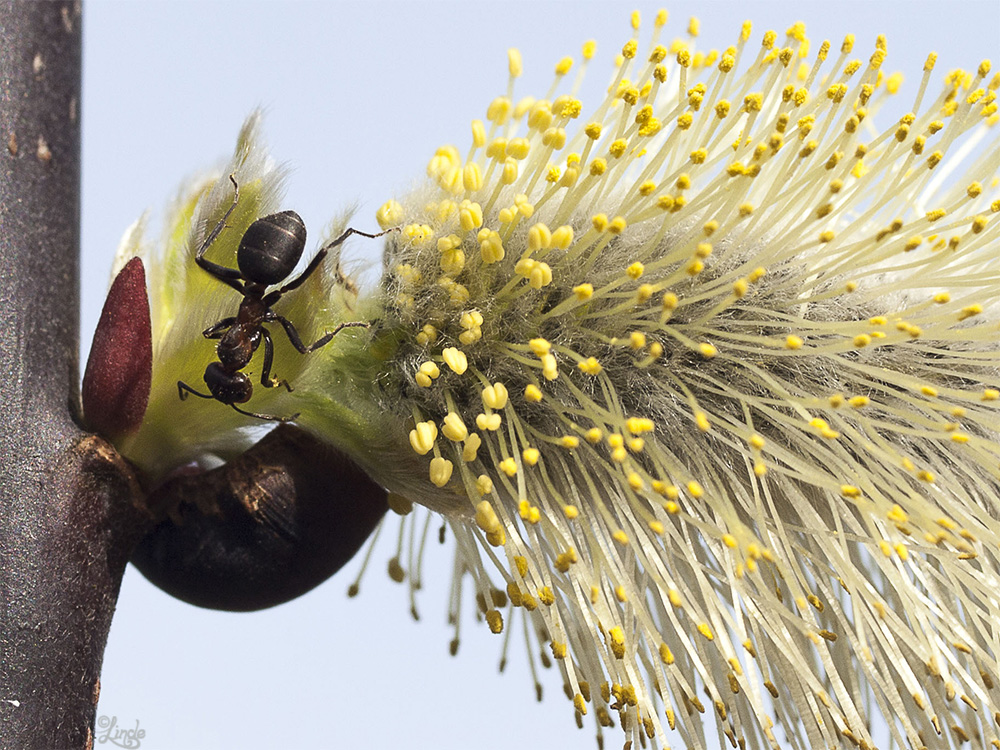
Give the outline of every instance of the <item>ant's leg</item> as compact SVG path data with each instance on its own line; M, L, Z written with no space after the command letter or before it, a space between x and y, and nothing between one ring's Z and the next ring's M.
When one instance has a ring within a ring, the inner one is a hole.
M234 198L233 202L222 218L200 246L196 254L195 261L199 266L219 280L229 285L239 292L243 293L242 275L239 270L227 268L207 260L203 257L206 251L226 226L226 222L236 208L239 198L239 189L233 173L229 177L234 187Z
M350 327L359 327L368 328L369 324L361 321L341 323L332 331L327 332L326 334L311 345L308 346L303 343L300 336L292 323L282 316L272 313L272 317L267 318L270 321L275 321L280 323L286 332L293 346L301 353L305 354L316 350L327 344L340 330Z
M230 328L236 323L237 317L227 317L203 331L203 336L210 339L215 338L221 338L229 328Z
M181 381L178 381L178 391L180 400L184 401L189 393L204 399L214 399L215 396L203 394L193 389L192 387Z
M284 423L292 421L299 417L299 412L287 417L280 417L269 415L265 415L248 411L241 409L234 404L230 404L234 410L244 415L267 421L274 421Z
M370 238L376 238L395 230L391 229L375 234L370 234L349 228L338 237L320 250L307 267L297 278L279 288L276 293L279 297L286 292L293 290L300 286L318 267L329 250L340 245L349 237L354 234Z
M293 392L287 380L271 379L270 374L273 358L273 344L269 332L261 326L260 330L264 341L264 358L261 382L262 385L269 388L284 386L288 392Z

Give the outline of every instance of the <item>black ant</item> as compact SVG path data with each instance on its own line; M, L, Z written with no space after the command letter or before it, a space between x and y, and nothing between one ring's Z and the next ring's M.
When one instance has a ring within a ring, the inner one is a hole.
M329 343L340 330L347 327L368 327L364 322L343 322L310 345L305 345L293 324L270 308L286 293L301 286L319 266L330 249L337 247L353 234L375 238L387 233L370 234L350 228L319 251L302 274L275 290L265 294L267 288L286 279L300 259L305 246L306 230L301 216L290 210L268 215L254 221L242 237L237 254L238 270L225 267L205 259L204 254L224 229L239 200L239 189L235 176L229 175L235 191L233 203L199 248L195 258L198 265L218 280L230 286L243 296L236 316L225 318L202 332L207 339L220 339L216 350L218 361L209 363L203 377L211 394L200 393L182 381L178 381L179 398L183 401L189 393L202 398L219 400L242 414L264 420L287 422L297 418L298 414L287 417L269 416L240 409L237 404L248 402L252 395L253 387L249 377L240 371L247 366L263 339L264 355L261 385L268 388L284 386L288 391L293 391L287 381L270 378L273 357L273 344L265 323L280 322L293 346L305 355Z

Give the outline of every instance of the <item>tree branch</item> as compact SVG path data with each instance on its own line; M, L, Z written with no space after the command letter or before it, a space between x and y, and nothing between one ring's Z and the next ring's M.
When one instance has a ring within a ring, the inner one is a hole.
M0 5L0 211L0 607L0 746L7 748L73 748L89 746L104 647L127 555L152 521L133 502L138 492L130 470L105 441L81 433L72 418L78 414L78 321L80 18L78 4L9 2Z

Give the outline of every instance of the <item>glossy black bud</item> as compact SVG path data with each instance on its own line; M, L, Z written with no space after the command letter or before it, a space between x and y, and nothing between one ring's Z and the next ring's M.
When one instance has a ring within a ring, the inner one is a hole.
M195 475L177 476L164 484L148 498L149 507L171 508L169 519L163 521L138 545L130 561L154 584L175 597L197 606L232 611L257 610L286 602L314 588L339 570L359 549L388 509L385 490L342 454L298 428L282 424L244 454L218 469Z

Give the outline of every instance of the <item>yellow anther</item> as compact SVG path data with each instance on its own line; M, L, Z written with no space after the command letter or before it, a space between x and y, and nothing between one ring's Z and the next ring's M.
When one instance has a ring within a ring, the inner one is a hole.
M416 422L415 428L409 432L409 441L414 451L421 455L425 455L433 448L438 432L437 427L433 421Z
M871 343L872 339L870 335L866 334L859 334L853 338L853 345L857 348L863 348L867 346Z
M486 613L485 618L492 633L499 634L503 631L503 621L502 614L497 610L493 609Z
M591 220L592 225L597 231L602 232L608 227L608 220L606 214L601 213L593 216Z
M502 261L505 256L505 251L499 233L493 230L486 229L482 229L477 236L480 246L481 256L484 263L488 265Z
M592 444L596 444L600 442L602 438L603 434L601 429L595 427L589 429L584 436L587 441Z
M545 338L537 338L529 340L529 347L534 354L539 357L549 353L551 349L551 345Z
M615 541L623 546L629 545L629 539L625 531L621 529L619 529L612 533L612 537Z
M490 386L485 387L482 392L482 399L485 406L492 409L501 410L506 406L508 399L508 393L506 387L501 383L497 382Z
M552 234L546 225L541 223L536 223L529 228L528 233L528 248L532 252L547 248L551 245Z
M785 349L801 349L804 342L801 337L795 335L795 334L791 334L785 337Z
M530 141L525 138L516 138L509 141L507 145L507 154L511 157L519 161L527 157L530 150Z
M763 95L757 92L746 95L744 98L744 110L748 112L755 112L761 110L763 103Z
M664 310L669 311L675 310L679 303L679 300L676 294L672 292L667 292L662 297L661 303Z
M624 659L625 655L625 642L624 633L621 627L615 626L608 631L608 645L614 655L618 659Z
M467 370L468 364L466 354L455 347L447 347L442 352L442 357L451 370L457 374L461 375Z
M517 472L517 466L516 461L512 458L508 458L503 460L498 464L498 468L509 477L513 477Z
M647 302L652 296L655 290L654 286L650 284L641 284L636 290L636 301L639 303Z
M376 213L376 218L380 227L384 230L397 226L402 222L404 214L401 204L394 200L389 200L380 207Z
M535 448L527 448L522 451L522 458L527 465L532 466L536 465L539 460L541 455L539 450Z
M491 478L487 474L483 474L476 478L476 486L477 492L481 496L493 493L494 486Z
M438 334L437 328L429 324L427 324L422 327L420 332L416 336L417 343L422 346L426 346L436 341Z
M482 314L477 310L473 310L463 313L459 321L462 328L467 329L472 329L481 326L484 321Z
M710 343L705 342L698 345L699 352L703 357L707 359L715 357L718 352L715 346Z
M973 304L962 309L958 316L958 320L962 321L974 316L981 314L983 310L982 306L979 304Z
M481 227L483 223L483 216L482 209L479 203L464 200L459 208L459 222L463 230L468 231Z
M568 249L572 243L574 235L571 226L565 225L558 228L551 234L550 247L561 249Z
M502 527L498 517L491 503L487 500L482 500L477 504L474 519L478 527L485 532L489 533ZM489 479L484 474L482 478Z
M573 292L576 298L581 301L589 300L593 294L593 286L588 283L584 283L573 288Z
M578 369L587 374L592 375L598 375L603 369L597 359L593 357L590 357L578 363Z
M712 428L706 414L703 412L699 411L695 413L695 419L698 429L703 432L707 432Z
M501 161L507 157L507 139L503 138L495 138L486 147L485 155L489 158Z
M495 431L499 429L501 425L502 419L499 413L495 412L491 414L480 413L476 418L476 422L477 428L483 431Z
M559 442L562 447L569 449L574 449L578 447L580 440L575 436L567 435L562 437L561 437Z
M465 441L462 454L462 460L467 463L474 462L477 458L478 450L482 443L480 436L472 432Z
M513 184L516 180L518 176L518 166L513 157L507 156L504 161L504 165L501 173L500 180L501 184L508 185Z
M644 348L647 342L645 334L639 331L632 331L629 337L629 346L634 350L639 350Z
M529 285L535 289L540 289L546 286L552 282L553 277L551 269L549 265L543 262L537 262L532 267L528 275Z
M443 421L442 432L448 439L457 442L461 442L465 440L469 434L466 426L457 412L449 412L445 417Z
M626 270L626 275L631 279L636 280L642 276L644 271L644 265L640 262L633 262Z
M556 357L550 353L541 356L542 369L543 377L547 380L554 380L558 378L558 371Z
M497 97L488 105L486 116L488 120L498 125L504 125L509 118L514 105L508 97Z
M535 384L530 384L525 387L524 396L526 400L533 403L537 403L541 401L543 397L541 390Z
M453 472L453 465L450 460L440 457L434 457L430 463L429 474L431 482L438 487L443 487L447 484L451 477Z
M520 52L517 48L508 48L508 63L509 75L513 78L521 77L523 70L522 60Z

